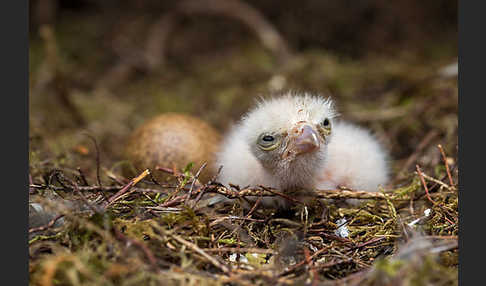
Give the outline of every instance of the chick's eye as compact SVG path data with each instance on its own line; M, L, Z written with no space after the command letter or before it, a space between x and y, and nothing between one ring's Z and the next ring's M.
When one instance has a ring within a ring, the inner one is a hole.
M262 141L267 142L271 142L275 140L276 139L272 136L270 135L266 135L262 137Z
M327 118L322 122L322 126L325 127L329 127L330 126L330 122L328 118Z
M260 149L264 150L265 151L269 151L274 149L278 147L279 143L278 136L271 135L267 134L261 134L259 138L257 143Z

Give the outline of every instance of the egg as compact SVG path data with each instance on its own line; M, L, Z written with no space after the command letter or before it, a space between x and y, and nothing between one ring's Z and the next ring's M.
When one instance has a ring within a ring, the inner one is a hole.
M130 135L125 148L125 157L130 163L130 167L124 168L124 174L128 177L134 176L146 169L150 169L155 178L160 181L166 180L168 175L163 172L155 170L156 166L168 168L175 168L179 171L183 170L188 164L193 163L192 172L194 174L199 170L204 163L208 164L201 172L199 178L200 182L207 182L215 173L215 155L218 151L221 140L221 135L208 123L196 117L180 113L165 113L155 117L144 123L140 126Z

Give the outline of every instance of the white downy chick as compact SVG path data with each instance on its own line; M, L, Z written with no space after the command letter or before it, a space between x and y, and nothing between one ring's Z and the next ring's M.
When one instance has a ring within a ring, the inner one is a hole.
M232 184L242 187L261 185L278 189L284 192L318 189L333 189L339 186L346 186L354 189L376 191L379 185L385 184L388 178L387 156L385 150L369 132L362 128L336 120L337 114L332 99L308 94L287 94L259 102L255 108L247 113L225 138L218 156L216 166L223 166L218 180L225 185ZM288 207L288 203L282 198L265 198L264 204Z

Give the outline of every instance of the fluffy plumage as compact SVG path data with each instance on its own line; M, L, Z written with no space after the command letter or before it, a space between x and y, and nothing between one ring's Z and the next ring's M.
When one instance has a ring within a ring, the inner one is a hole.
M388 178L388 168L386 152L373 136L366 130L348 123L340 122L336 119L337 113L331 99L307 94L289 94L260 101L255 108L247 113L237 125L226 136L217 159L217 166L223 166L219 179L224 184L233 184L241 187L262 185L279 189L283 191L293 191L301 189L331 189L342 185L361 190L375 191L379 185L385 184ZM276 203L282 207L286 204L279 199L266 200L267 203Z

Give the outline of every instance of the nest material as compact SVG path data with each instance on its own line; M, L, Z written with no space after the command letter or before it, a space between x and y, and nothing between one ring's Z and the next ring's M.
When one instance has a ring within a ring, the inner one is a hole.
M457 285L458 192L452 177L434 178L419 169L403 187L374 193L345 189L316 191L316 199L308 205L293 201L293 207L286 212L261 207L258 199L250 202L251 209L242 207L248 196L289 196L279 191L266 188L247 189L227 188L214 181L202 185L189 170L179 173L161 168L174 180L161 184L147 171L127 183L117 183L107 186L77 184L82 181L77 175L70 176L60 170L45 175L49 180L44 184L31 183L31 201L41 205L54 216L64 215L63 224L49 222L43 226L32 227L29 244L31 278L35 285L73 285L86 283L100 285L149 285L153 284L174 285L288 285L337 285L344 283L351 285L406 285L411 282L439 285ZM360 199L361 204L348 205L345 199ZM218 200L219 195L233 200Z

